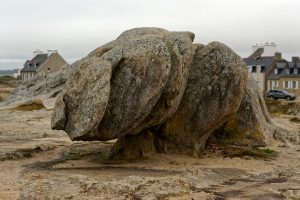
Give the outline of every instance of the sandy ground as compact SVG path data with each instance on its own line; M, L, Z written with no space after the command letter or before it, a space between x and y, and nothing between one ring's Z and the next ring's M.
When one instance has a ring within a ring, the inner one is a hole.
M270 160L265 160L250 158L224 158L223 156L208 152L201 158L193 158L189 156L156 154L142 160L131 162L124 162L108 161L107 156L113 141L107 142L71 142L64 132L50 130L50 123L51 111L42 110L36 111L22 111L0 110L0 200L13 199L27 200L42 199L119 199L183 199L286 199L300 199L300 146L294 145L286 145L275 140L270 148L279 152L278 158ZM289 122L290 116L276 116L275 122L285 128L298 133L300 129L300 124Z

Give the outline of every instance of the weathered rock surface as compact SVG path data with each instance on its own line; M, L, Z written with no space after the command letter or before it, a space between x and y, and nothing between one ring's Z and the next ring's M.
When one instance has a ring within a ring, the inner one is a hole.
M246 118L252 120L251 116L257 116L247 126L259 126L259 130L263 130L267 140L272 137L272 133L263 121L270 122L266 111L260 111L265 109L262 98L254 96L252 91L246 89L247 75L246 66L240 57L229 48L221 43L213 42L207 45L193 44L194 34L187 32L171 32L157 28L138 28L124 32L115 40L93 51L86 57L77 62L67 81L64 89L57 100L52 118L52 128L66 131L72 140L99 140L104 141L119 138L112 150L112 158L134 158L146 155L151 152L182 153L197 156L204 149L206 141L213 131L217 129L237 114L240 107L240 116L246 115L244 106L252 106L253 115ZM243 96L251 98L243 101L245 105L239 107Z
M244 91L246 80L246 69L239 56L226 46L217 42L213 42L206 46L200 45L196 45L196 51L194 57L193 63L190 68L188 82L183 98L176 114L167 121L162 129L162 136L167 138L177 145L178 152L187 149L188 153L196 155L200 151L204 149L206 141L209 136L215 129L219 127L237 111Z
M82 60L78 70L72 74L66 85L66 91L59 99L54 113L58 113L62 110L67 109L66 116L53 117L53 128L65 129L72 139L80 139L84 138L104 140L114 139L123 135L139 133L142 129L156 125L164 120L171 114L175 112L179 104L185 88L188 66L193 54L192 41L194 36L190 33L173 33L160 29L150 28L149 33L143 29L136 29L123 33L117 40L97 49Z
M226 139L230 142L236 145L255 146L264 146L270 143L276 131L280 131L273 123L267 109L262 93L259 89L258 86L254 80L250 79L247 83L246 89L241 102L239 109L220 129L216 130L217 134L227 133Z

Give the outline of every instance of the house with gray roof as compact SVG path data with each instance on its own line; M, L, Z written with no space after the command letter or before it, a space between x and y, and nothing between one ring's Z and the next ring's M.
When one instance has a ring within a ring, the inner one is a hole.
M282 54L277 51L277 45L273 43L266 43L262 45L254 45L253 48L253 52L249 57L245 58L244 59L245 64L246 63L248 67L249 77L251 76L256 81L259 86L260 90L264 93L265 93L267 89L266 88L267 81L266 77L269 73L271 66L277 61L275 60L281 59L281 55Z
M253 46L253 53L248 57L243 59L248 67L249 77L252 77L258 83L259 87L264 95L268 91L274 89L283 89L300 96L299 81L300 83L300 62L299 57L292 57L292 61L288 61L282 58L282 54L277 51L277 45L273 43L267 43L264 45L257 45Z
M22 81L26 81L32 78L38 73L44 76L45 76L49 73L51 73L58 70L63 66L68 64L62 57L58 52L57 50L48 50L48 53L44 53L40 50L36 50L32 59L25 62L24 65L23 69L21 71L21 75Z
M300 96L300 90L299 86L300 78L300 62L299 57L292 57L292 61L288 61L283 59L275 63L275 64L272 68L271 73L268 75L267 80L267 88L268 90L275 89L279 89L286 90L292 93L294 93L298 96Z

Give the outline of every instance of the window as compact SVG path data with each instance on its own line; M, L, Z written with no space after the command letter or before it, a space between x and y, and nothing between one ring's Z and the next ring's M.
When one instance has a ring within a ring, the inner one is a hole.
M296 81L292 81L292 88L295 89L296 89Z
M283 84L284 88L285 89L298 89L298 81L285 81L283 82L284 86Z
M284 88L286 89L290 88L289 87L288 81L284 81Z
M298 81L291 81L291 87L290 88L294 89L298 89Z
M276 81L271 81L271 89L274 89L276 86Z
M274 72L275 75L278 74L278 69L276 68L275 67Z
M294 74L294 68L290 68L289 70L289 74Z
M257 71L257 67L256 66L252 66L252 73L258 72Z
M250 74L252 70L252 66L248 66L248 71Z
M265 70L266 66L261 66L261 68L260 72L263 72Z

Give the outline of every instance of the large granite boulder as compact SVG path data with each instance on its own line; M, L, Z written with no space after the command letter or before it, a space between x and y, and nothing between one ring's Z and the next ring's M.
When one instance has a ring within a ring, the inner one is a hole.
M245 89L247 73L245 65L239 56L235 54L232 50L222 44L217 42L213 42L205 46L201 45L196 45L196 50L192 64L189 70L189 74L187 86L179 107L175 115L170 118L164 125L161 132L162 136L167 138L175 144L178 152L186 149L188 153L196 155L204 149L207 139L214 130L222 125L233 115L237 112Z
M182 153L190 155L197 156L202 153L208 138L214 130L220 127L236 113L239 107L246 85L246 78L247 76L246 67L241 58L230 49L221 43L213 42L206 46L197 44L194 45L195 53L193 57L193 61L189 67L187 83L183 97L177 110L174 115L171 115L167 121L142 132L137 135L125 135L118 140L113 149L113 155L119 157L132 158L137 157L139 152L145 155L154 150L159 152L170 153Z
M112 150L112 158L118 158L133 159L153 152L180 153L197 156L204 148L208 137L217 129L237 114L241 101L246 89L247 75L246 65L241 58L225 45L217 42L213 42L207 45L193 44L194 34L189 32L171 32L157 28L138 28L123 32L117 39L98 48L84 58L77 62L67 81L64 89L57 99L52 118L52 128L66 131L72 140L104 140L118 139ZM248 103L257 103L255 100Z
M145 128L151 127L160 123L176 111L184 91L187 77L187 71L193 56L193 50L192 45L194 34L187 32L170 32L160 29L150 28L148 29L134 29L123 33L117 40L107 44L97 49L79 62L77 69L70 76L63 93L58 99L52 120L52 127L55 129L62 129L66 131L73 140L111 140L129 134L136 134Z

